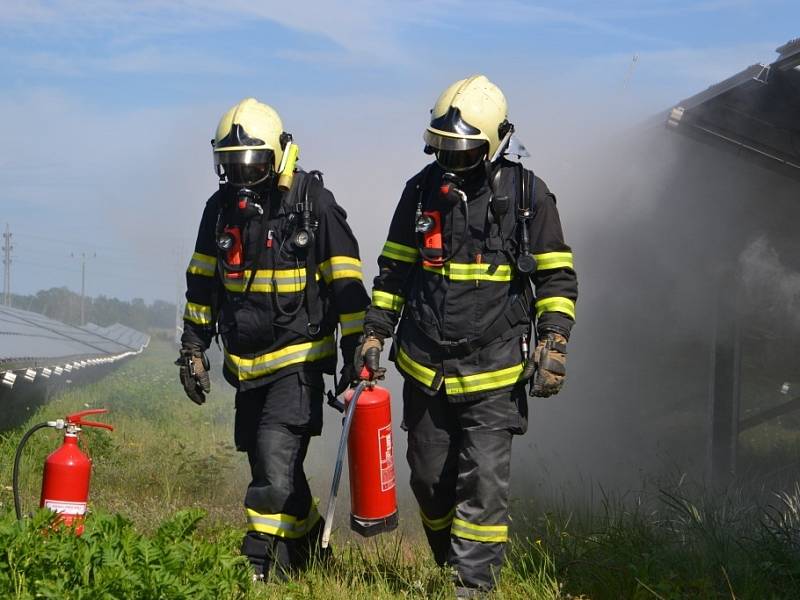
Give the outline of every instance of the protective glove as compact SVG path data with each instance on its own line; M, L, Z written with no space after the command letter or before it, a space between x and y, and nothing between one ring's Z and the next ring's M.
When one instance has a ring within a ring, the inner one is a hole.
M335 396L339 396L347 390L351 385L359 380L358 372L352 362L345 363L340 371L339 379L335 391Z
M361 337L359 345L355 351L354 362L354 366L358 373L359 378L364 379L361 368L366 367L369 376L365 378L371 381L383 379L385 375L385 368L380 367L380 355L383 348L383 339L370 330L366 334Z
M179 358L174 362L179 367L179 377L188 398L198 405L202 405L206 399L205 395L211 392L211 386L208 371L210 367L208 360L204 353L196 347L189 347L185 346L181 348Z
M567 339L562 335L556 332L548 331L540 338L534 353L534 360L536 367L531 391L531 395L539 397L548 397L558 393L563 385L566 374L566 349Z

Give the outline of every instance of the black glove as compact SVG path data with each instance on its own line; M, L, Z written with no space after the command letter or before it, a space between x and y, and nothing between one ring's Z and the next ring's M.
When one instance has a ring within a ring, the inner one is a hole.
M368 372L368 380L376 380L383 379L385 374L385 368L380 367L380 355L383 348L383 339L370 330L361 337L359 346L356 349L354 359L354 367L358 372L357 374L359 378L363 378L361 372L364 366Z
M338 397L343 393L353 384L359 380L358 374L354 365L351 361L343 365L335 391L335 395Z
M206 401L205 394L210 393L211 387L208 371L210 367L208 360L204 353L196 347L187 347L185 346L181 348L179 358L174 362L179 367L179 377L187 396L196 404L201 405Z
M548 397L558 393L563 385L566 374L566 348L567 340L563 335L551 331L545 333L540 339L534 353L534 359L536 367L531 391L531 395L539 397Z

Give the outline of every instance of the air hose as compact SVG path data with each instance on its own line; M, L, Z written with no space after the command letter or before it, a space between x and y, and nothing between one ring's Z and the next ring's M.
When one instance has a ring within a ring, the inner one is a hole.
M22 520L21 504L19 494L19 468L23 450L28 440L36 430L54 426L54 422L43 422L35 425L23 435L18 445L16 450L13 468L12 483L15 512L17 520Z

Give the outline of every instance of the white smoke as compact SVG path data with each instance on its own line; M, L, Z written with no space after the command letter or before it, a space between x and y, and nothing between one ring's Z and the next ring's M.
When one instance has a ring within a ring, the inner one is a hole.
M800 274L784 264L779 253L766 236L760 236L749 244L739 257L744 299L747 307L757 307L758 313L787 318L794 328L800 328Z

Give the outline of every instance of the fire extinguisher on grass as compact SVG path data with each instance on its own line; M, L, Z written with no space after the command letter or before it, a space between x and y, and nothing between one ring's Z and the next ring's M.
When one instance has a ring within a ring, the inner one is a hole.
M46 507L59 514L58 522L74 528L76 535L83 533L83 520L87 510L92 461L79 446L78 435L83 427L98 427L114 431L110 424L83 420L87 415L107 413L108 409L91 409L69 415L62 419L37 424L24 434L16 450L13 471L13 491L16 516L21 520L22 514L19 493L19 467L24 446L35 431L48 427L63 429L65 433L62 445L48 456L44 466L39 507Z

